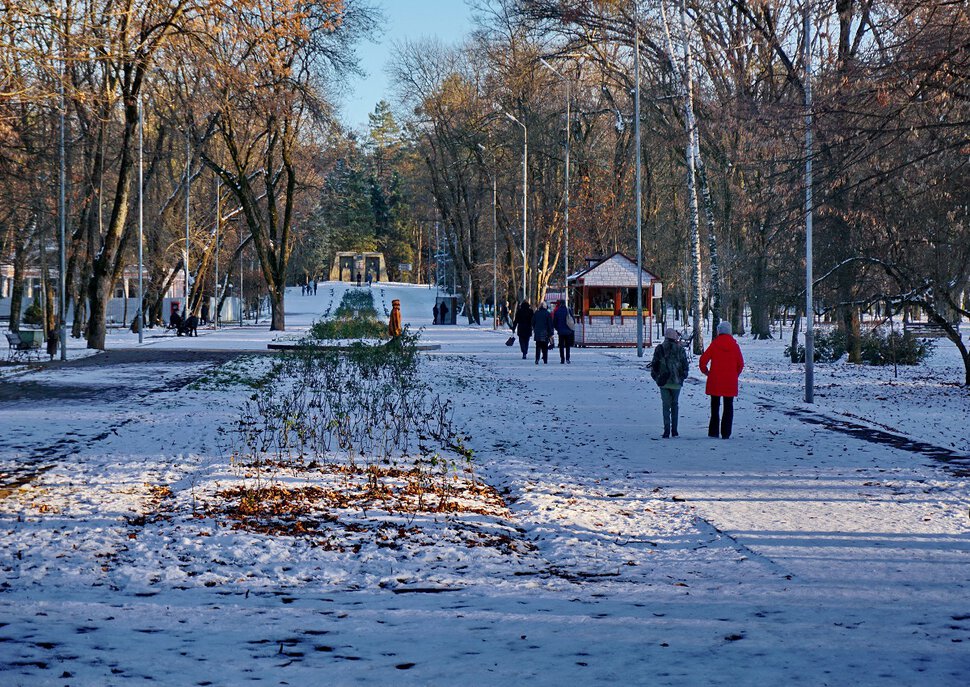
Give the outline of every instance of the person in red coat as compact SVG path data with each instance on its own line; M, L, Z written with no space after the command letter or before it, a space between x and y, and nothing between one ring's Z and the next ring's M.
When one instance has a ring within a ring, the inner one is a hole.
M700 358L700 371L707 376L706 392L711 398L711 416L709 426L709 436L715 438L719 436L723 439L729 438L732 432L733 416L733 400L738 394L738 379L744 367L744 363L740 348L733 336L730 322L723 321L718 324L717 335ZM719 419L721 398L724 402L723 414Z

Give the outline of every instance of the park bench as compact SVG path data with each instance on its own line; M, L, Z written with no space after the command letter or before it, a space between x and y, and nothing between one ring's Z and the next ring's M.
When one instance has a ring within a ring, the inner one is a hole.
M946 330L941 324L930 322L906 322L904 325L904 330L917 338L944 338L948 336ZM956 323L951 326L959 333L959 323Z
M15 332L7 331L6 336L8 343L8 361L15 362L27 362L33 359L41 360L43 337L42 332L35 330L25 330L20 332Z

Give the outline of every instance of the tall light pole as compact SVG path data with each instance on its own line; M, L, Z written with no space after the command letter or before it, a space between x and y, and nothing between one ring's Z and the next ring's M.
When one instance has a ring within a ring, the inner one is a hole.
M219 258L221 219L221 194L220 178L216 175L215 194L215 277L214 297L215 301L214 306L214 320L215 328L219 329L220 305Z
M239 326L242 327L244 323L243 316L244 292L243 293L244 281L244 268L243 255L244 249L242 246L243 242L242 235L240 232L239 278Z
M565 236L563 257L564 263L564 290L565 306L569 308L569 297L568 284L569 268L568 264L569 246L570 173L570 149L571 127L571 110L570 83L568 79L553 67L544 59L540 57L540 62L564 83L566 91L566 125L565 148L564 214Z
M58 238L59 250L59 267L60 277L58 287L58 321L60 345L60 360L67 361L66 295L66 159L65 84L67 65L66 44L67 32L66 0L61 0L60 7L63 34L60 41L61 59L61 77L59 81L59 183L59 234Z
M806 2L804 16L805 84L805 124L806 130L805 139L806 153L805 176L806 192L805 203L806 245L806 291L805 376L805 403L814 403L814 353L813 258L813 172L812 165L813 159L812 104L812 68L810 3Z
M635 67L634 112L636 187L636 224L637 246L637 357L643 357L643 300L642 237L642 203L641 198L642 176L640 111L640 59L639 36L639 1L635 0L634 5L634 35Z
M189 283L190 277L189 262L190 240L190 195L191 173L191 152L190 137L188 129L186 127L186 172L185 195L185 255L184 259L185 275L184 300L183 311L188 317L189 297Z
M143 344L145 321L144 315L143 268L143 248L144 218L143 203L144 187L143 164L143 106L141 94L138 95L138 139L139 145L138 182L138 298L139 302L138 311L138 342Z
M527 269L528 263L527 238L528 196L528 130L526 125L507 112L503 112L508 119L522 127L524 134L523 163L523 209L522 213L523 219L523 270L522 279L523 301L528 299Z

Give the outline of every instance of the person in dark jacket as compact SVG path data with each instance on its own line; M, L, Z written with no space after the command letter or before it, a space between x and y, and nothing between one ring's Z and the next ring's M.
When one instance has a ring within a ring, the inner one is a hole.
M722 321L717 328L718 334L701 356L699 366L702 373L707 376L706 392L711 398L711 416L709 424L709 437L716 438L720 435L723 440L731 437L733 421L733 400L738 396L739 378L744 366L741 350L733 336L730 322ZM720 403L723 397L724 405L723 415L719 418Z
M553 333L553 320L551 315L548 311L546 303L542 301L533 316L532 323L533 334L536 345L535 363L537 366L541 355L544 364L548 364L548 353L549 341Z
M515 317L512 323L511 327L518 337L523 360L527 358L529 343L532 333L533 312L527 300L524 300L517 309Z
M566 305L564 300L559 300L552 316L555 330L559 337L559 351L561 364L570 363L570 350L575 342L575 320L570 310ZM572 321L572 327L568 324Z
M664 428L662 438L678 437L679 396L683 383L690 371L685 349L679 342L679 334L674 328L667 328L664 341L655 349L651 369L651 376L660 388Z

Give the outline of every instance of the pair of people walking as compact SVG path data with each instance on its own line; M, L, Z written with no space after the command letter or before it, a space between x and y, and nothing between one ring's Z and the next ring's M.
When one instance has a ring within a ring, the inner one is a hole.
M733 336L730 322L722 321L717 328L717 335L702 355L700 361L700 370L707 378L705 393L711 398L711 413L708 431L710 437L726 439L731 436L733 427L733 402L738 393L738 380L744 366L743 356L737 343ZM690 372L685 350L679 341L679 334L674 328L667 328L664 340L655 350L652 364L651 375L660 388L664 429L662 438L678 437L679 396L682 385ZM722 399L724 408L721 415Z
M570 362L570 351L573 342L574 332L568 325L572 316L562 300L557 302L556 311L550 314L545 302L540 302L538 309L533 311L528 301L523 301L519 306L511 326L518 338L523 360L528 354L530 339L535 340L535 364L538 365L541 357L543 364L548 364L548 354L550 345L558 334L559 339L560 363L565 364Z

